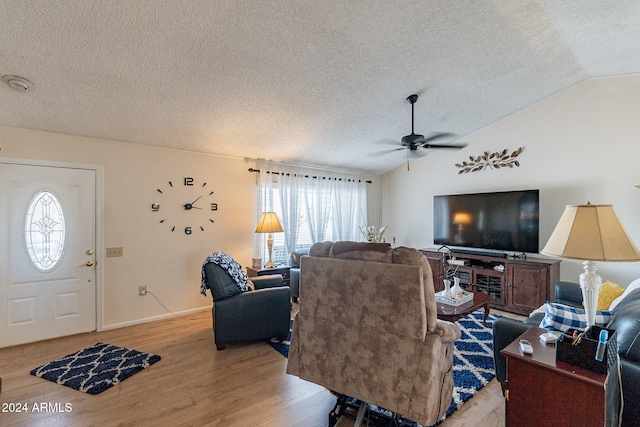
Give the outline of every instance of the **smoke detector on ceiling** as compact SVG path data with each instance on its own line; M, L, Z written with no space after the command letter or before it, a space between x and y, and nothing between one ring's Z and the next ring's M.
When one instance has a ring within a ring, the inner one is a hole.
M34 84L28 80L22 77L11 75L3 75L0 79L4 82L10 87L15 90L20 91L26 91L34 87Z

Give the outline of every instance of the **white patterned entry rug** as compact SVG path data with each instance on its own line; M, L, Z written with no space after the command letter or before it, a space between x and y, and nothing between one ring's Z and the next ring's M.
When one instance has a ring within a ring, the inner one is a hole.
M32 375L91 394L98 394L119 383L127 378L157 362L162 358L158 355L151 354L103 343L99 343L31 370Z

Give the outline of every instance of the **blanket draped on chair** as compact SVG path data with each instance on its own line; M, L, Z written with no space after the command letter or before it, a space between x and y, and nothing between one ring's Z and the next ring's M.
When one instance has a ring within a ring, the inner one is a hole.
M238 262L235 261L232 257L225 253L216 251L214 252L206 258L202 265L201 276L201 286L200 291L202 295L206 296L207 284L205 273L205 266L209 263L213 263L219 266L232 277L242 292L248 291L250 288L248 282L248 277Z

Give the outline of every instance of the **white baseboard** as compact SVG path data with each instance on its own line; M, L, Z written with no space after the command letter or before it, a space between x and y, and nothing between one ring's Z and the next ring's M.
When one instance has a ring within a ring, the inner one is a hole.
M102 331L117 329L130 326L161 320L169 318L174 317L174 314L170 313L166 313L161 315L143 318L130 321L112 324L103 326ZM212 306L203 307L176 312L177 315L183 316L207 310L211 310Z

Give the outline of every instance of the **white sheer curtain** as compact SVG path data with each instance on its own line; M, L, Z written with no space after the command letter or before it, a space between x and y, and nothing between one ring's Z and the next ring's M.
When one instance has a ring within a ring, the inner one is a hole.
M334 181L331 179L314 178L305 180L304 194L305 198L306 216L312 243L315 243L324 241L331 214L331 199Z
M279 188L279 195L281 211L281 220L285 236L285 240L286 252L289 253L296 249L298 240L301 217L301 208L302 190L307 179L302 176L293 174L281 174L278 176Z
M367 207L367 198L366 183L359 180L338 180L334 182L334 190L332 194L333 221L332 236L333 241L347 240L356 241L364 240L364 236L360 232L360 226L366 226L365 222Z
M299 233L301 214L300 216L302 192L306 179L298 175L281 173L270 173L263 165L260 167L258 189L258 211L256 214L256 222L262 212L277 212L279 218L284 230L284 243L287 254L295 249ZM262 235L258 234L256 240L258 248L263 249L265 244Z
M258 165L260 171L258 181L256 224L262 212L273 211L277 213L285 233L274 233L274 250L273 259L277 262L287 262L288 254L293 251L309 247L311 244L325 240L351 240L360 241L365 239L359 231L359 226L366 225L367 199L366 183L356 179L314 177L277 170L270 170L269 165ZM256 233L256 255L264 254L266 250L265 238L264 234Z
M255 222L257 224L262 213L267 212L274 211L273 199L271 196L274 186L272 175L267 173L265 168L261 166L258 176L257 203L256 205L257 209ZM258 257L262 255L266 242L264 233L256 233L254 254Z

